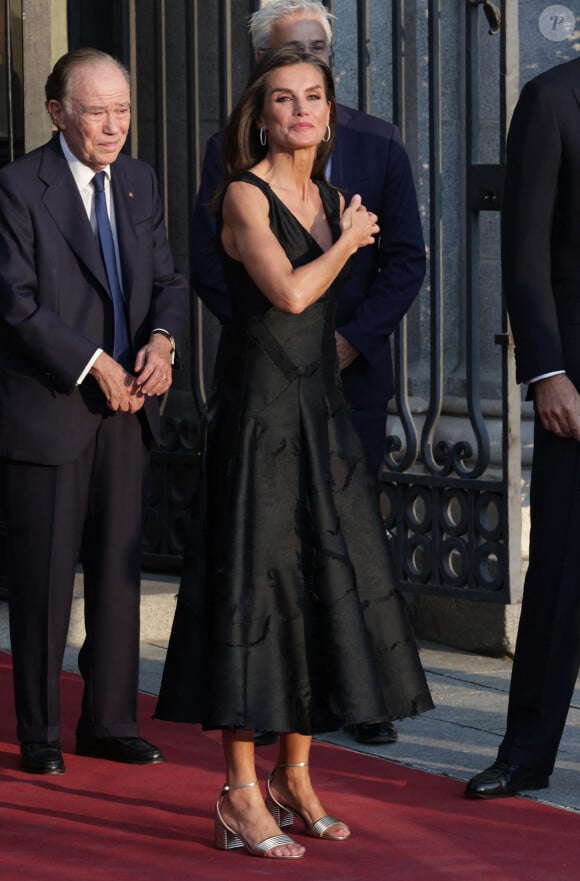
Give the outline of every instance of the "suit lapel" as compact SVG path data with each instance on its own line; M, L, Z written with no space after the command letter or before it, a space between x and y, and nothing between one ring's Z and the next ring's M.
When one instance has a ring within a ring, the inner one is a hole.
M55 137L45 148L39 171L39 177L46 185L44 196L44 203L56 225L71 248L105 290L109 294L107 277L97 241L92 229L75 182Z
M112 192L114 200L117 235L122 273L124 294L126 302L130 302L131 295L139 253L139 241L135 229L133 217L133 208L134 200L140 195L133 191L123 168L123 161L121 156L111 167Z

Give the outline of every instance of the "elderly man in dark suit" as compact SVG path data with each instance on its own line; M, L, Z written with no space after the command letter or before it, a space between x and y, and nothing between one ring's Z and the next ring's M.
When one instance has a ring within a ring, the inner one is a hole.
M143 496L150 444L159 438L159 396L170 388L176 340L185 323L187 288L172 264L154 172L146 164L121 155L130 123L129 75L116 60L97 50L76 50L59 59L46 84L47 108L58 131L49 143L0 170L0 453L8 553L7 567L16 708L22 770L34 773L61 773L65 770L60 742L59 679L69 620L75 567L80 560L84 569L86 637L78 658L85 685L77 731L77 754L138 764L162 762L162 751L138 736L137 716L140 562Z
M494 765L469 780L465 795L470 798L496 798L548 787L578 672L580 659L580 396L580 87L580 58L543 73L525 85L515 110L509 132L506 182L503 209L503 258L504 284L515 343L518 381L528 383L535 407L534 457L532 466L530 555L511 681L507 728Z
M330 181L344 193L347 201L356 193L360 194L366 207L378 215L381 235L376 247L363 249L355 256L352 271L338 302L336 342L343 386L354 424L359 433L371 468L377 475L383 462L387 405L393 394L393 372L390 349L390 336L419 292L425 273L425 250L410 163L397 128L391 123L338 104L336 142L329 169ZM215 227L209 206L214 192L221 178L220 135L216 133L208 142L195 212L193 250L193 283L203 302L224 326L216 368L218 372L227 352L227 326L231 314L216 244ZM257 58L267 49L290 45L315 54L329 64L331 41L331 14L318 0L270 0L250 17L250 31ZM357 726L354 733L358 741L366 743L385 743L397 740L397 731L392 722Z

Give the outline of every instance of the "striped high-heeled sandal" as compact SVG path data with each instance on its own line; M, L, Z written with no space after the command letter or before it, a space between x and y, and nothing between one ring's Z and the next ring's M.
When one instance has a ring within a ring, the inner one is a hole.
M228 791L256 786L258 782L257 780L250 783L242 784L225 784L216 802L215 815L215 847L221 850L231 850L245 847L248 852L254 856L269 857L275 859L301 859L305 853L286 855L269 854L277 846L297 844L288 835L281 833L270 837L254 845L245 840L241 834L234 831L225 821L221 813L220 805Z
M344 822L332 815L325 815L310 825L302 815L296 809L284 804L277 799L272 790L272 781L276 768L272 772L266 783L267 796L265 802L268 809L280 828L287 828L293 825L294 817L298 818L303 824L308 835L314 837L335 841L343 841L349 837L350 831L345 835L337 835L330 832L331 828L339 824L345 828ZM309 762L299 762L297 763L280 763L276 767L308 767Z

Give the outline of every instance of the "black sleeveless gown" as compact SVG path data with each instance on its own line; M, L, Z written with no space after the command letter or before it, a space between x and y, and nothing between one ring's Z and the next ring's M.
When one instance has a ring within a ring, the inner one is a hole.
M312 733L335 730L345 724L403 718L432 708L432 703L401 596L397 591L378 503L376 481L369 471L341 391L335 344L335 302L342 283L340 277L319 300L297 316L279 311L260 293L240 262L225 259L235 318L227 364L210 408L203 492L204 523L197 522L194 539L184 570L156 714L156 718L202 723L204 727ZM262 180L248 171L242 179L260 188L270 203L270 225L295 268L323 253L315 240ZM335 241L339 234L339 194L324 182L317 183Z

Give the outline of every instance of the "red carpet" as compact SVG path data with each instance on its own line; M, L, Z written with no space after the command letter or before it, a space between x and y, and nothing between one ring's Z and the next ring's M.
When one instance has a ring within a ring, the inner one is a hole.
M561 881L580 878L580 817L517 798L480 804L462 799L463 784L342 749L317 744L313 749L313 775L327 809L348 821L353 833L347 842L333 843L295 836L309 847L306 859L295 862L276 862L253 857L241 852L225 853L213 849L212 806L223 779L219 736L200 733L198 728L150 720L155 700L141 696L142 733L165 750L166 762L160 766L132 767L77 757L71 754L80 695L80 679L71 675L63 676L63 743L67 772L64 776L37 777L19 772L9 657L0 653L0 701L4 710L0 726L0 881L190 881L194 879L246 881L253 878L302 879L306 881L470 881ZM274 747L258 750L258 771L263 780L272 768Z

